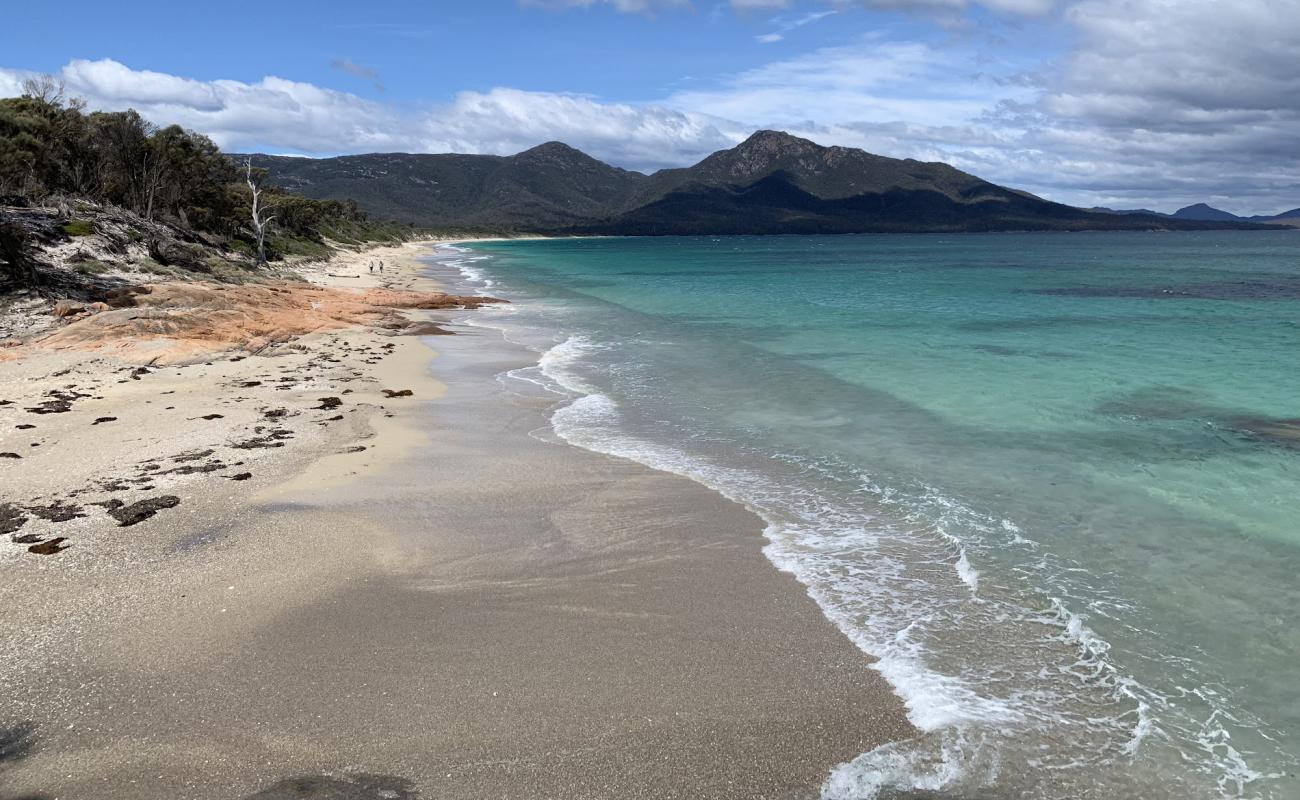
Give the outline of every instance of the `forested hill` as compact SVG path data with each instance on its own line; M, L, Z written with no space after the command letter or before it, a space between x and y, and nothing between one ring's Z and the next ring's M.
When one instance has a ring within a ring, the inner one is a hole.
M84 274L115 270L190 271L239 278L240 272L256 268L254 233L251 224L251 193L244 165L224 154L205 136L174 126L158 128L133 111L86 113L81 102L66 99L54 81L30 81L23 97L0 99L0 288L40 282L42 272L70 266ZM371 223L357 204L344 198L314 199L270 187L261 199L273 219L265 242L267 259L274 261L288 256L323 257L333 252L330 243L354 244L376 240L394 240L410 235L409 227ZM253 170L254 182L265 180L263 173Z
M664 170L648 175L613 167L560 142L547 143L512 156L471 155L376 154L314 159L257 155L252 158L278 186L320 199L353 197L361 208L379 216L427 226L560 234L612 234L633 235L970 231L1250 228L1255 226L1209 220L1187 220L1136 214L1104 214L1055 203L980 179L946 164L889 158L846 147L826 147L777 131L760 131L736 147L715 153L690 168Z

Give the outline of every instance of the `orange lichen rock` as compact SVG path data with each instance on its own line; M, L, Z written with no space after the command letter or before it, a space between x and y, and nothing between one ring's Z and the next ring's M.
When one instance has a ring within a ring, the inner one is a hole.
M4 352L11 357L28 355L32 349L97 351L132 363L177 364L203 360L223 351L238 350L255 353L275 344L314 332L356 326L377 327L400 331L415 325L400 310L470 308L503 301L491 298L377 288L353 290L330 288L302 282L233 285L209 283L169 282L128 287L110 292L105 299L107 309L77 319L53 333Z

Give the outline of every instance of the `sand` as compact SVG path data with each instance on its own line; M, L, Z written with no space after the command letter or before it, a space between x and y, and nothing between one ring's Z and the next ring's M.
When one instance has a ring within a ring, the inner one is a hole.
M222 412L208 424L255 426L265 405L296 413L287 446L249 451L246 463L195 475L166 477L145 494L171 493L182 503L128 528L119 527L99 509L71 522L31 521L42 531L68 525L70 549L44 557L4 544L0 659L8 666L0 722L0 797L229 798L813 798L832 766L910 731L900 703L864 657L826 620L797 582L765 561L761 520L696 483L553 441L545 424L554 397L516 395L494 377L534 358L487 329L452 327L458 336L425 339L360 328L333 329L291 343L335 353L342 363L292 389L235 386L301 356L289 352L166 370L97 386L105 400L78 399L58 434L38 428L63 455L2 464L5 498L23 502L63 480L70 486L124 464L210 449L190 417ZM410 248L388 254L385 280L401 288L426 289ZM372 285L380 279L331 264L317 280ZM2 450L16 449L15 415L4 406ZM0 363L0 387L22 387L24 373ZM322 395L346 400L337 409L314 409ZM196 464L232 460L227 450L215 449ZM410 397L384 398L383 389L412 389ZM104 370L83 360L87 382ZM373 350L394 344L379 361Z

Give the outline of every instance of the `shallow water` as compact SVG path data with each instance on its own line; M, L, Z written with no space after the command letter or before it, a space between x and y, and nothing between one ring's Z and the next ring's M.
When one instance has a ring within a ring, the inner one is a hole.
M519 302L481 318L541 352L539 365L502 379L540 383L556 392L555 432L577 444L694 477L757 510L769 521L770 560L798 576L831 619L868 654L904 699L922 737L863 755L827 776L826 798L858 798L914 788L953 797L1098 798L1295 798L1300 750L1300 634L1289 618L1300 597L1300 233L1215 233L606 239L495 243L441 251L438 259L481 289Z

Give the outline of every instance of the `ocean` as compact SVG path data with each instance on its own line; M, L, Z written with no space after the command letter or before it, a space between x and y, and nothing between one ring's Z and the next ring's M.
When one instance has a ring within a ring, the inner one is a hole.
M1300 232L1245 232L632 238L494 242L440 248L433 260L476 290L515 301L472 318L537 351L539 364L501 376L503 382L554 391L553 433L573 444L693 478L746 505L768 521L766 554L776 567L790 572L901 695L920 736L869 752L828 772L822 796L838 799L902 796L918 790L950 798L1249 798L1289 800L1300 796L1300 519Z

